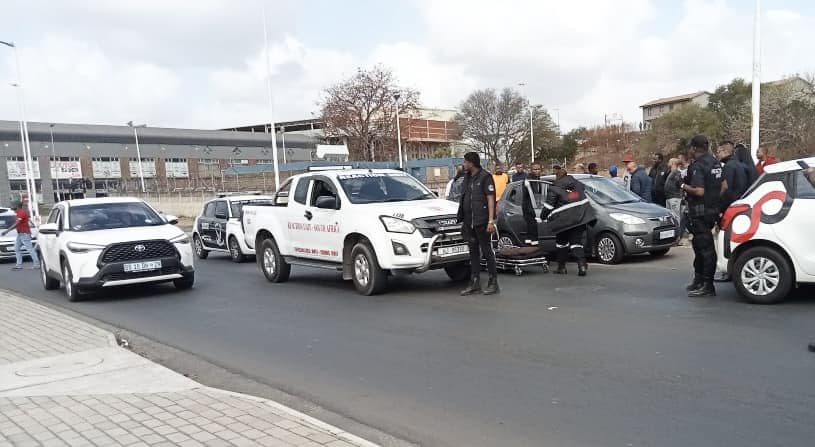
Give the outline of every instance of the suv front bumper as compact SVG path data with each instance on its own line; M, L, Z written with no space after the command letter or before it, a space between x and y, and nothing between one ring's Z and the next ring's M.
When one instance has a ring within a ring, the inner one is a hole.
M138 272L124 272L124 266L128 262L120 262L104 264L93 277L80 278L77 283L77 287L83 291L128 285L166 282L186 277L194 273L194 266L184 266L177 257L144 260L146 261L161 261L161 269Z

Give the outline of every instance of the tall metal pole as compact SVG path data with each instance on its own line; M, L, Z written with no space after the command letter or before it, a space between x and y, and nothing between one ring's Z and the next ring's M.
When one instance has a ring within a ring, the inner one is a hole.
M754 31L754 40L752 87L752 121L750 147L751 152L754 162L757 161L757 153L760 142L759 140L760 136L759 128L760 124L760 95L761 73L761 56L760 15L761 11L760 4L760 0L755 0Z
M399 161L399 166L400 170L404 170L401 141L401 135L399 117L399 102L400 94L398 93L394 95L396 106L396 119L397 141Z
M12 42L0 41L1 44L13 49L14 54L17 79L16 87L18 88L18 97L21 116L21 142L23 146L24 164L26 168L26 181L29 194L30 205L32 217L39 217L39 209L33 165L31 155L29 134L25 114L25 104L19 57L16 45Z
M276 140L276 136L274 120L274 113L272 89L271 70L271 66L269 52L269 48L266 17L265 0L262 0L262 17L263 25L264 47L266 70L267 86L269 113L273 155L273 161L275 180L275 192L279 189L280 183L278 159L278 150Z
M281 128L281 132L283 155L283 164L287 163L287 151L285 141L285 128L283 125Z
M62 200L60 190L60 172L58 164L58 161L56 157L55 146L53 133L54 123L49 125L51 144L52 159L56 169L55 169L57 185L57 198L58 202Z
M136 147L137 156L137 160L140 182L141 189L142 193L146 193L146 190L144 180L142 161L140 153L140 147L138 138L137 127L145 127L145 125L135 126L132 121L127 124L133 128Z

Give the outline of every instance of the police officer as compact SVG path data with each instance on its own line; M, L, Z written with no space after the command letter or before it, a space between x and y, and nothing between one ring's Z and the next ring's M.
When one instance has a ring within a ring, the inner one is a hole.
M470 283L467 288L461 291L461 295L470 295L482 292L479 275L481 255L486 259L489 278L487 287L483 290L483 294L488 295L499 293L495 256L491 243L490 233L495 231L494 223L496 204L496 193L492 175L481 167L479 155L475 152L469 152L464 155L464 167L465 173L463 185L463 191L460 201L458 213L458 219L463 223L462 234L468 242L470 256L471 278Z
M549 186L541 217L547 220L556 236L557 259L558 263L556 274L566 274L566 263L570 251L577 260L578 266L578 276L585 276L587 272L587 265L583 241L585 240L587 224L593 219L589 204L582 183L566 173L566 169L561 169L556 174L556 182Z
M693 264L694 268L694 280L686 289L689 297L698 297L715 296L714 277L716 265L716 256L712 230L720 214L721 189L723 169L720 163L712 154L709 149L709 140L703 135L695 135L690 142L690 150L694 160L688 171L687 181L680 186L687 198L689 222L689 230L693 236L692 245L695 256Z

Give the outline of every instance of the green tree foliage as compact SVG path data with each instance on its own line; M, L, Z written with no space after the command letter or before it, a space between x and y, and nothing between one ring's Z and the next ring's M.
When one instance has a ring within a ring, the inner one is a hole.
M694 104L690 104L675 109L661 116L652 122L652 126L647 136L643 140L643 148L650 152L660 152L666 154L675 154L683 151L687 146L691 138L697 134L704 134L713 142L718 141L722 135L721 122L717 113Z

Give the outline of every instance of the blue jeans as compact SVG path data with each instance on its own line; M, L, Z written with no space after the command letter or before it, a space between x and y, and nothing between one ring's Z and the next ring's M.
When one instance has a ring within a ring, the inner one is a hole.
M23 261L23 257L22 248L25 247L30 255L33 263L35 266L39 265L39 260L36 252L33 247L31 238L31 234L27 233L18 233L16 239L15 244L16 266L18 267L22 266Z

